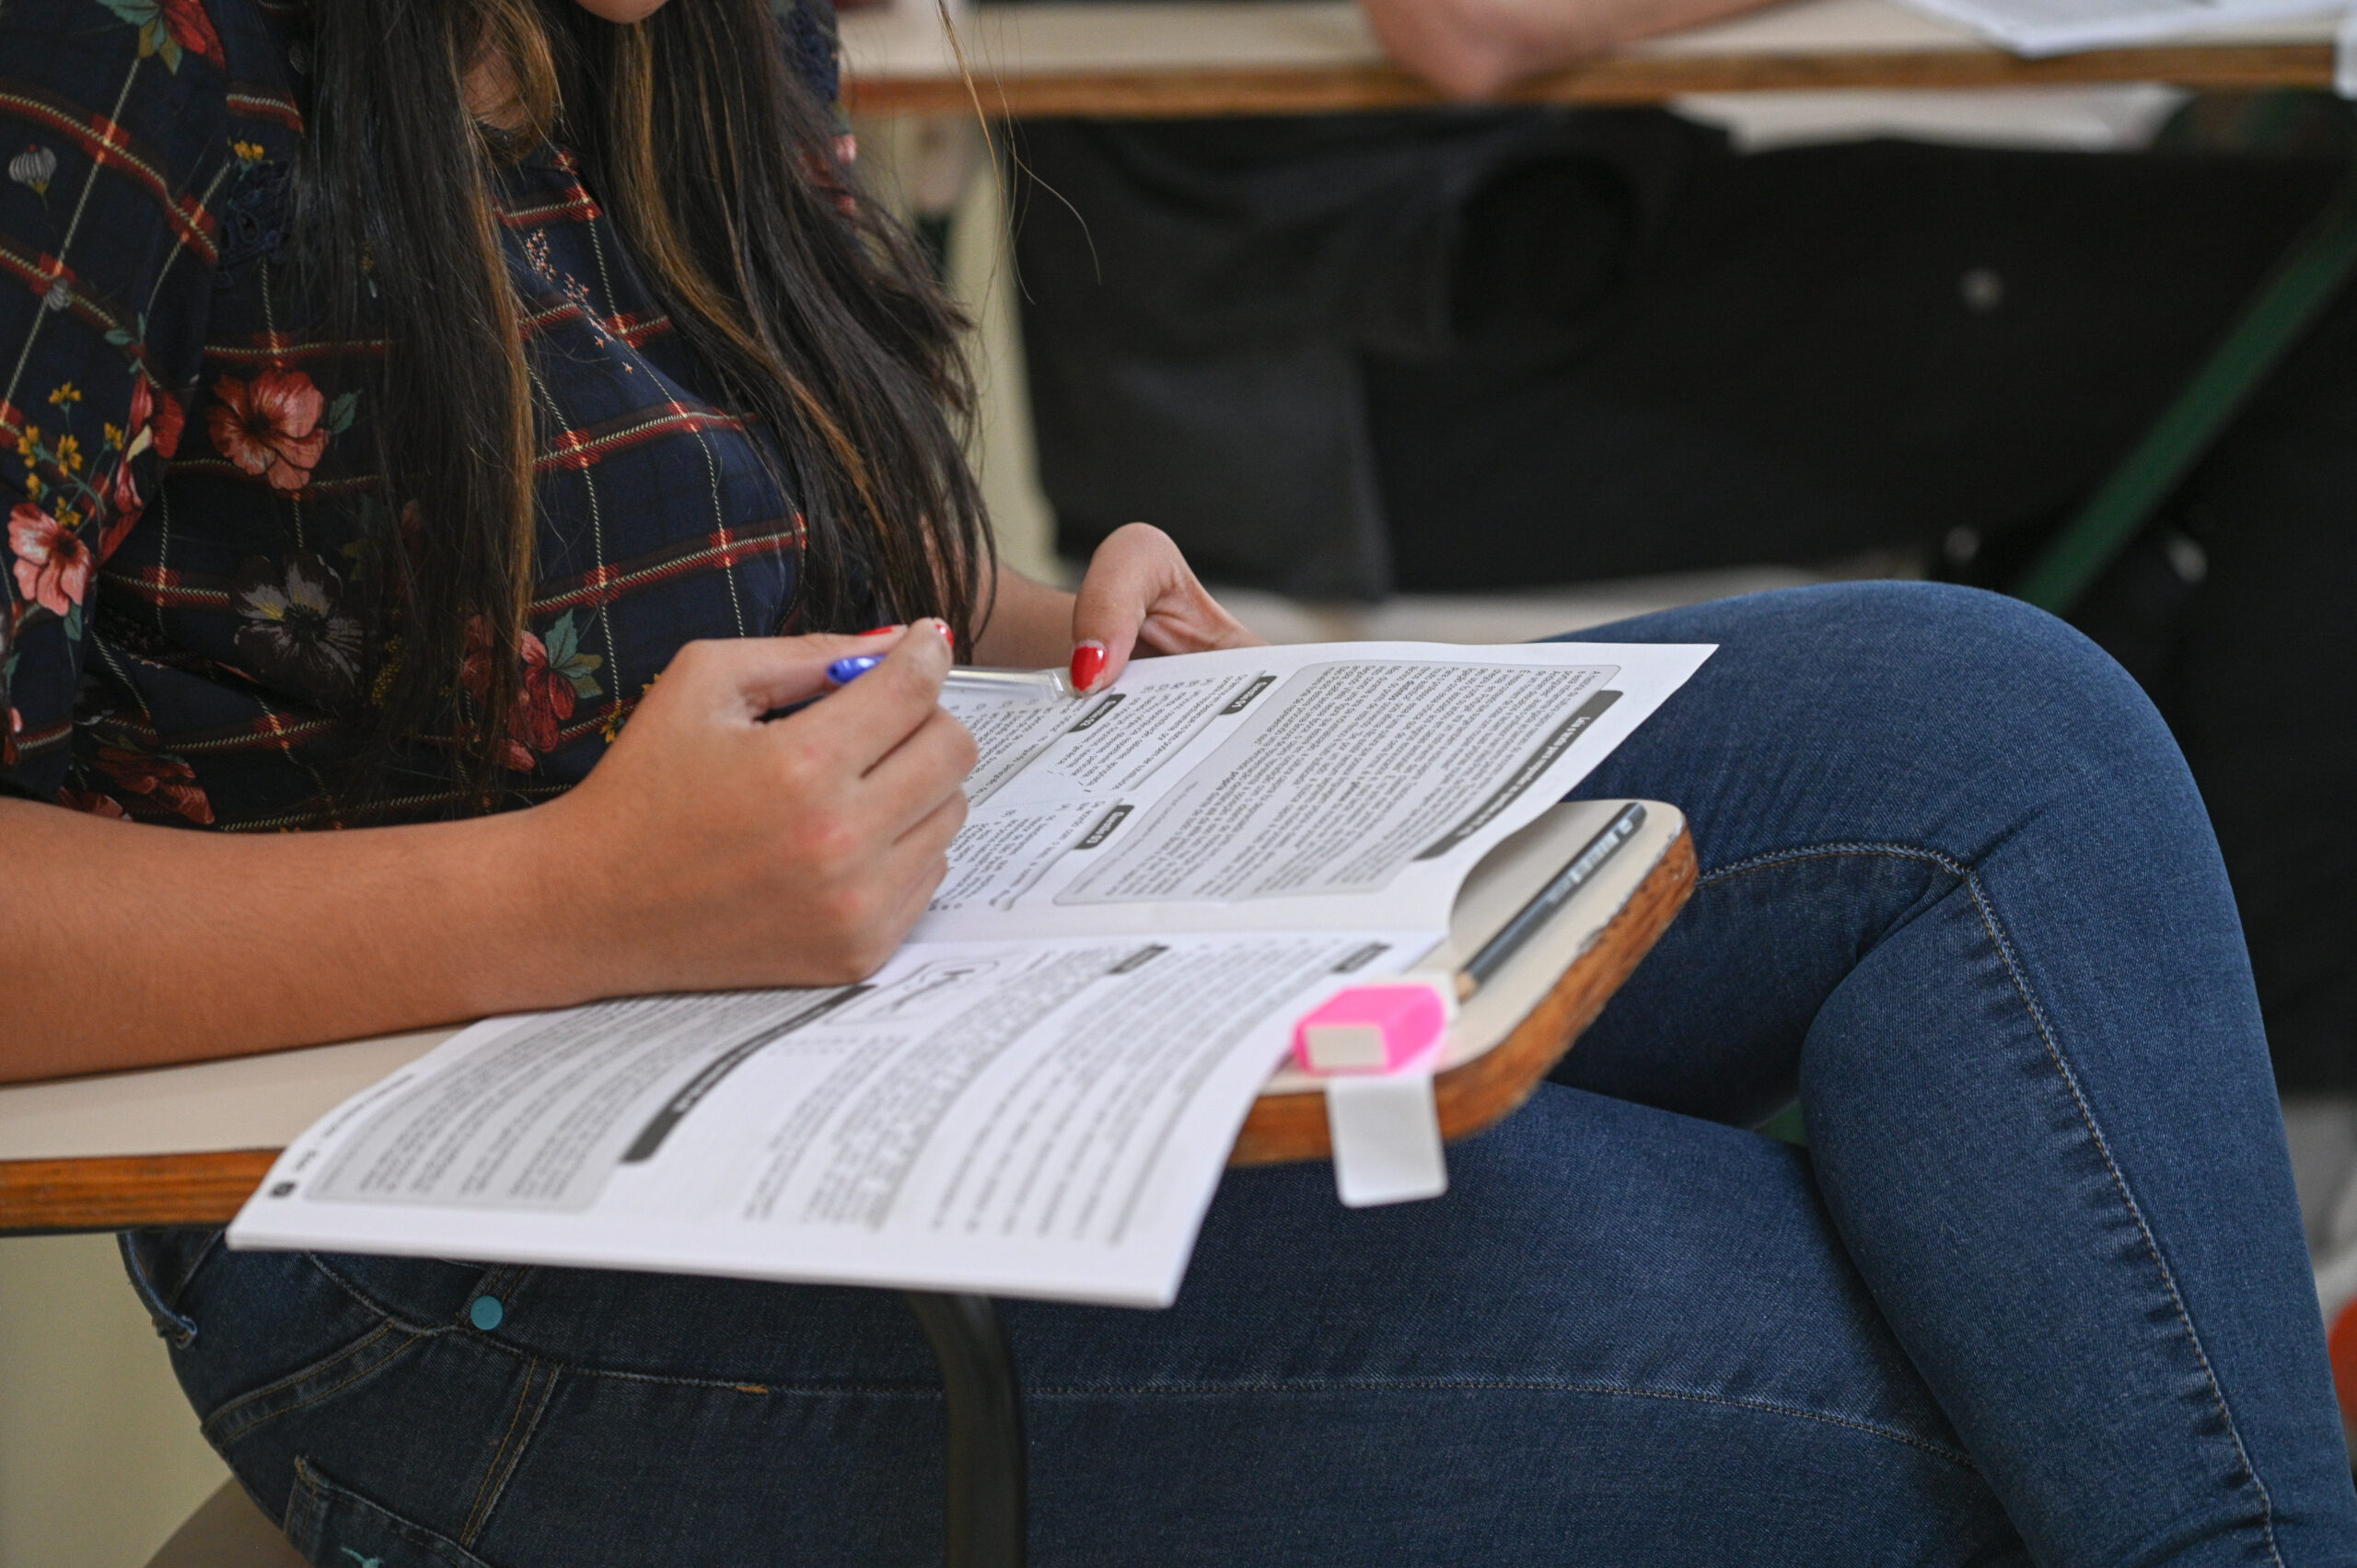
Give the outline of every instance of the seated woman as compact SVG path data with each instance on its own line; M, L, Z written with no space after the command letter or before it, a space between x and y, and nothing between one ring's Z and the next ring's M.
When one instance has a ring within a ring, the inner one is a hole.
M832 110L833 52L810 0L13 0L0 14L0 416L11 443L1 856L9 964L0 1074L22 1078L221 1055L633 992L842 981L888 953L940 880L972 743L934 701L953 649L1109 680L1131 656L1248 642L1151 528L1109 540L1075 598L999 570L955 434L968 405L952 316L902 237L856 194ZM1457 1153L1445 1202L1345 1213L1318 1168L1237 1173L1222 1189L1178 1306L1159 1314L1016 1303L1041 1562L2357 1562L2357 1517L2235 914L2187 772L2135 687L2073 632L2002 598L1905 584L1772 595L1643 619L1608 635L1722 644L1700 676L1588 783L1685 807L1706 872L1666 943L1532 1105ZM313 1562L377 1564L917 1563L937 1556L938 1385L916 1326L887 1294L437 1261L228 1253L210 1233L136 1235L125 1251L207 1435ZM855 635L883 626L878 673L784 718ZM1807 1156L1743 1129L1799 1092L1813 1138Z

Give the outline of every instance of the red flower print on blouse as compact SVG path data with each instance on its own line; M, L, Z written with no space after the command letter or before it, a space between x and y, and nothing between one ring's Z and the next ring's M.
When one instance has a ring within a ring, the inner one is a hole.
M523 667L512 713L504 764L515 772L531 772L537 765L536 754L554 750L561 742L561 726L576 712L581 682L566 660L552 658L547 643L527 628L518 632L518 651ZM490 639L480 616L470 622L460 681L469 691L481 698L488 691ZM570 616L563 629L570 634ZM571 663L581 662L576 653Z
M100 745L99 770L123 790L143 796L195 823L211 823L212 803L195 779L195 771L178 757L154 757L116 745Z
M167 460L175 456L186 418L180 401L168 392L157 396L144 375L135 377L129 413L130 454L135 456L150 445Z
M248 473L263 476L273 488L290 493L304 488L328 441L330 432L319 426L326 407L320 392L306 373L275 367L262 371L250 384L226 376L215 386L215 403L208 411L208 429L215 447L232 463Z
M100 0L104 6L124 22L140 29L140 56L159 55L168 70L177 73L183 51L219 65L226 64L221 41L200 0Z
M575 712L577 695L573 680L552 666L547 646L540 637L526 630L521 635L520 647L524 667L517 703L516 727L535 751L546 753L558 746L560 726Z
M57 799L59 804L68 808L111 819L127 819L128 814L120 802L101 793L79 791L64 787L58 792Z
M108 497L112 515L101 537L99 554L101 562L111 553L122 534L136 520L144 506L133 472L130 458L126 455L118 464L108 492Z
M110 745L100 745L97 756L98 765L118 787L149 798L194 823L210 825L215 818L203 788L194 782L193 769L179 759L152 755Z
M161 17L172 38L184 49L218 65L226 64L221 41L200 0L160 0Z
M482 616L471 617L466 633L466 652L460 672L461 686L479 699L488 694L491 638ZM527 711L528 701L526 692L519 689L516 700L511 732L504 743L502 764L514 772L531 772L538 764L532 750L516 737L528 728ZM526 644L539 641L527 630L519 633Z
M14 569L22 596L62 617L83 601L93 563L89 549L58 520L31 502L19 502L11 510L8 526L9 543L17 559Z
M112 515L101 533L96 557L102 563L111 556L145 510L133 467L133 461L152 447L166 461L175 455L184 424L184 413L177 399L165 392L159 400L144 376L135 377L129 413L129 438L111 481L109 496Z

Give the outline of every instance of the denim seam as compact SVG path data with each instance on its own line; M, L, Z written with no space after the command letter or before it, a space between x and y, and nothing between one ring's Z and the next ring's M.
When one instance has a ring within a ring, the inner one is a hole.
M938 1386L864 1384L794 1385L749 1382L742 1378L705 1377L627 1371L575 1362L533 1351L491 1333L482 1333L449 1323L421 1323L393 1310L331 1269L322 1257L307 1253L306 1258L325 1277L389 1328L397 1329L421 1339L458 1332L482 1348L522 1359L537 1356L560 1374L688 1388L702 1388L752 1394L856 1392L875 1396L938 1397Z
M1769 852L1707 871L1698 877L1697 887L1756 871L1803 860L1858 854L1872 854L1922 861L1936 865L1962 882L1973 881L1972 869L1944 852L1899 843L1865 842L1844 842Z
M1992 901L1977 876L1968 872L1966 882L1987 932L2003 963L2112 1182L2158 1272L2177 1319L2210 1388L2211 1397L2246 1476L2258 1494L2261 1514L2260 1531L2275 1568L2283 1568L2283 1560L2272 1527L2272 1499L2244 1443L2227 1400L2170 1270L2114 1158L2087 1102L1995 912Z
M1357 1382L1326 1381L1116 1386L1043 1386L1025 1388L1025 1399L1078 1399L1113 1395L1206 1395L1254 1393L1384 1391L1392 1389L1561 1392L1680 1400L1783 1415L1836 1425L1911 1447L1978 1473L1970 1456L1898 1431L1848 1418L1759 1400L1747 1400L1685 1390L1654 1389L1550 1380L1389 1379ZM532 1357L551 1369L550 1392L560 1375L656 1385L803 1398L874 1398L937 1400L943 1396L939 1385L814 1384L761 1384L631 1372Z
M456 1331L457 1325L446 1322L420 1322L392 1309L336 1272L318 1254L306 1253L304 1257L318 1272L366 1310L387 1324L419 1336L438 1335Z
M503 1303L511 1298L516 1290L533 1270L531 1265L506 1263L491 1266L476 1282L460 1306L459 1315L462 1325L471 1327L471 1308L474 1301L483 1296L489 1296Z
M479 1348L520 1359L538 1359L558 1375L637 1382L658 1386L704 1388L754 1395L819 1395L853 1393L873 1397L938 1398L939 1384L805 1384L764 1383L727 1377L704 1377L630 1371L572 1361L535 1351L493 1334L467 1331L462 1336ZM355 1298L384 1320L384 1328L398 1330L421 1340L460 1330L447 1326L419 1326L397 1316L355 1292Z
M1109 1396L1189 1396L1249 1393L1343 1393L1410 1390L1444 1391L1550 1392L1681 1400L1785 1416L1835 1425L1916 1449L1978 1474L1978 1468L1968 1455L1894 1429L1857 1420L1765 1400L1738 1399L1696 1391L1541 1379L1436 1379L1306 1380L1258 1383L1170 1384L1130 1386L1053 1386L1026 1388L1025 1399L1085 1399Z
M553 1360L551 1364L558 1372L571 1376L671 1387L703 1388L744 1394L828 1397L841 1395L884 1398L939 1398L941 1390L938 1381L903 1384L805 1384L757 1383L739 1379L694 1377L682 1376L635 1372Z
M322 1401L384 1368L418 1342L422 1336L411 1335L387 1353L334 1382L284 1406L268 1411L245 1423L228 1420L236 1412L270 1395L322 1375L327 1369L347 1362L388 1333L398 1331L396 1326L387 1321L336 1354L275 1384L241 1397L206 1420L203 1429L209 1439L223 1445L241 1440L263 1425Z
M209 1427L243 1406L297 1386L360 1353L396 1328L390 1322L381 1322L360 1337L319 1361L313 1362L268 1384L241 1395L206 1418L205 1424Z
M2201 1372L2235 1453L2259 1498L2262 1537L2276 1568L2283 1568L2280 1548L2273 1532L2271 1497L2244 1444L2228 1402L2173 1276L2116 1160L1995 912L1993 902L1976 870L1938 851L1890 842L1839 842L1770 852L1736 862L1698 877L1697 886L1798 860L1853 854L1874 854L1922 860L1940 865L1957 877L1971 898L1982 925L2026 1008L2028 1016L2156 1271Z
M295 1478L284 1512L277 1522L282 1534L299 1550L308 1551L303 1543L319 1529L319 1518L323 1507L323 1499L303 1456L298 1454L293 1460Z
M292 1404L270 1411L238 1427L234 1434L224 1433L223 1442L235 1441L282 1417L303 1410L327 1400L389 1365L419 1342L412 1337L387 1353L382 1359L373 1362L331 1386L318 1390Z
M225 1230L215 1229L210 1233L173 1294L172 1303L176 1308L179 1301L186 1293L206 1263L224 1250Z
M176 1314L179 1303L207 1262L221 1250L225 1231L215 1227L207 1234L203 1242L166 1301ZM157 1295L162 1295L159 1286Z
M290 1496L287 1520L281 1529L292 1539L293 1514L298 1499L308 1499L312 1516L304 1522L316 1529L323 1523L329 1504L327 1491L331 1488L359 1504L377 1516L386 1528L409 1544L419 1547L439 1560L449 1561L449 1553L442 1549L447 1547L472 1564L482 1561L458 1542L452 1541L321 1476L306 1457L296 1456L296 1489Z
M554 1366L536 1355L526 1361L524 1382L507 1426L488 1464L473 1504L457 1538L460 1546L470 1549L479 1538L539 1424L552 1394L558 1377Z

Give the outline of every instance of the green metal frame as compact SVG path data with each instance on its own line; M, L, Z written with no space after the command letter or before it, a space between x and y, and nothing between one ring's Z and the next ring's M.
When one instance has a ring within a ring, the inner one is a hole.
M2142 441L2023 575L2013 590L2017 597L2056 614L2067 614L2211 447L2261 383L2357 269L2357 165L2300 243L2287 255L2220 345Z

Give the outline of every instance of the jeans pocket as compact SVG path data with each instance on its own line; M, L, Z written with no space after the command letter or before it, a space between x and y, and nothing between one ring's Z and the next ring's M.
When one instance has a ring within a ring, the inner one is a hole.
M385 1318L331 1353L267 1385L235 1398L204 1418L202 1434L217 1449L224 1451L257 1428L278 1418L319 1405L376 1374L429 1336Z
M309 1459L298 1456L294 1462L295 1479L284 1522L284 1535L310 1562L333 1568L490 1568L489 1564L451 1539L404 1518L326 1477Z
M176 1346L186 1347L197 1338L198 1323L176 1307L192 1277L220 1240L218 1229L149 1229L118 1232L119 1247L127 1275L158 1335Z

